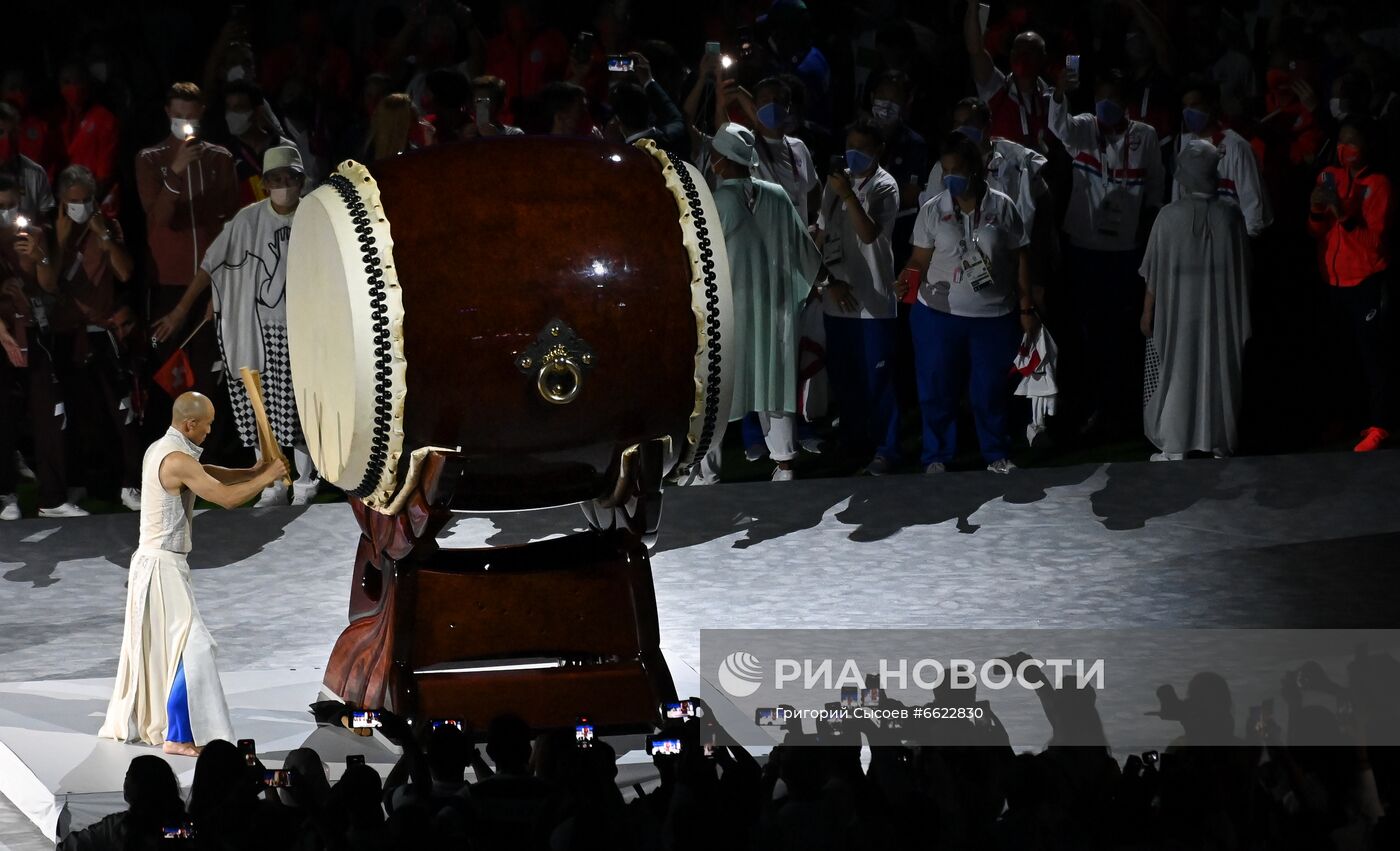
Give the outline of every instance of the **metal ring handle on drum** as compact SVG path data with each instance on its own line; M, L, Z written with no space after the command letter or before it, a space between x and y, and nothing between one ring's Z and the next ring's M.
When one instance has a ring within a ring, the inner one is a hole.
M582 388L583 376L579 365L571 358L565 357L547 361L538 370L536 384L540 395L548 402L558 405L564 405L574 401Z

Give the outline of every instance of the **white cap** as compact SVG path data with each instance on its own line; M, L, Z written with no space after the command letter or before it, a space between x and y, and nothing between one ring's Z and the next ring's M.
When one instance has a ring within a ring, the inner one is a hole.
M299 173L305 174L299 150L293 146L285 145L271 148L266 151L263 158L263 174L265 175L279 168L290 168Z

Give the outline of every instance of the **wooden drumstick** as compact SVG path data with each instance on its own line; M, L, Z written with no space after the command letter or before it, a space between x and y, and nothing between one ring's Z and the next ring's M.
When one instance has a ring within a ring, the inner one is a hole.
M260 373L247 367L241 367L240 373L255 419L261 452L264 459L281 460L289 472L283 478L284 485L291 486L290 467L287 463L268 420L263 399Z

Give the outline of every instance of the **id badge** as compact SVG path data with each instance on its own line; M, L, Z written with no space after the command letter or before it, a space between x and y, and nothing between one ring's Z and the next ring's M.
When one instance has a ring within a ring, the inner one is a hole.
M1121 232L1124 216L1124 200L1121 194L1116 192L1112 192L1107 195L1099 206L1096 224L1096 231L1103 236L1115 237Z
M993 280L986 257L975 243L970 248L963 242L960 263L960 281L971 287L973 292L980 292L987 287L992 284Z

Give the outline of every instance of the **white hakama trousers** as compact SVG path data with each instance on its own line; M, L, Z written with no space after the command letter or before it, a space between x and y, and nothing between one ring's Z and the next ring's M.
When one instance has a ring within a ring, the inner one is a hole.
M200 747L215 739L234 741L234 734L216 665L216 645L201 618L194 599L188 562L183 554L143 547L134 552L129 573L125 623L114 691L99 736L124 741L140 741L155 745L164 743L168 724L167 701L178 669L183 659L193 743Z

